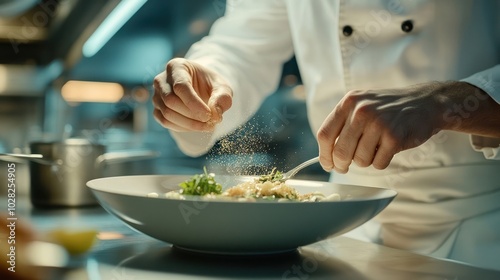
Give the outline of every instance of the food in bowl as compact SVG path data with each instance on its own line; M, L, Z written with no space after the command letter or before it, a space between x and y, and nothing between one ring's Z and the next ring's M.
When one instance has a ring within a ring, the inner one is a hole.
M345 185L318 181L293 179L285 182L288 186L292 187L302 194L317 191L327 194L339 193L342 201L300 202L282 202L272 201L240 202L232 198L206 200L196 196L186 196L186 200L172 199L147 198L148 193L155 192L163 197L165 192L181 188L177 185L192 176L173 175L143 175L108 177L91 180L87 184L105 210L136 230L145 234L183 249L216 254L247 255L281 253L347 232L366 222L382 211L397 194L394 190L353 185ZM216 181L226 188L251 180L257 177L221 175L217 174Z
M223 191L222 186L215 181L215 174L206 172L208 171L204 167L204 173L195 175L189 179L179 184L182 189L166 192L163 197L174 199L186 199L186 195L192 195L201 196L206 199L220 199L244 201L268 200L281 202L292 201L308 202L331 201L340 201L342 197L337 193L326 195L318 191L310 193L301 194L284 182L282 173L273 169L270 174L263 175L251 181L240 183ZM147 197L160 197L159 193L149 193Z

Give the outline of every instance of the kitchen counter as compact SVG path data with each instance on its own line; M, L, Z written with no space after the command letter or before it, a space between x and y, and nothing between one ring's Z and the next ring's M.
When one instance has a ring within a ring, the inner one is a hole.
M461 263L427 257L404 251L342 237L331 238L299 249L294 252L279 255L259 256L228 256L206 255L188 252L181 250L132 230L116 218L99 207L45 210L32 208L28 199L18 199L16 207L16 215L19 221L29 222L41 233L58 227L73 228L93 228L99 231L99 240L87 255L71 260L68 267L56 269L51 279L81 280L86 279L92 280L171 279L307 279L473 279L500 279L500 271L486 270ZM6 209L7 199L0 196L0 209Z

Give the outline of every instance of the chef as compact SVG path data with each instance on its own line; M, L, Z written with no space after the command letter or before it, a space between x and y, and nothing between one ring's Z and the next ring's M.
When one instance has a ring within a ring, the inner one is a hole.
M500 114L500 1L439 1L383 0L324 1L235 0L227 2L225 15L215 22L208 36L193 45L185 57L171 60L164 71L155 78L154 115L157 121L170 130L179 147L188 155L198 156L208 151L215 141L245 122L254 114L267 95L277 88L283 64L295 54L307 95L307 111L311 127L317 136L321 166L330 172L332 182L391 188L398 192L396 199L373 220L346 235L441 258L448 258L488 268L500 269Z

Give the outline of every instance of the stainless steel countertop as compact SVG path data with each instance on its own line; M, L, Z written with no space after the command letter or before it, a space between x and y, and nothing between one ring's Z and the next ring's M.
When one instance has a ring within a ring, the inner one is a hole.
M167 279L315 279L457 279L500 279L500 271L485 270L461 263L427 257L404 251L343 237L332 238L299 248L297 251L285 254L264 256L230 256L208 255L186 252L132 230L116 218L99 207L45 210L32 208L28 199L17 199L16 214L19 220L31 223L40 232L59 227L80 228L93 228L104 234L105 240L99 240L88 254L78 259L73 259L69 267L57 270L51 279L79 280L84 279L96 280ZM0 208L6 209L7 198L0 196Z

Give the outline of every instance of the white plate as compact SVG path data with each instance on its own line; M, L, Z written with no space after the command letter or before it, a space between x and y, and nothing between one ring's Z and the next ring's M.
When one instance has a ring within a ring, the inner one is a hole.
M104 208L133 228L152 237L172 244L178 247L194 251L224 254L263 254L289 251L318 241L330 236L340 235L359 226L372 218L387 206L396 195L395 191L387 189L347 185L338 185L333 183L301 180L290 180L286 183L301 193L320 191L327 195L333 193L339 193L343 201L327 202L271 202L267 201L251 202L219 201L206 201L196 197L191 197L185 200L146 197L151 192L162 193L178 189L178 184L191 176L183 175L141 175L102 178L92 180L86 183ZM226 188L231 187L240 182L251 180L253 177L225 176L216 176L216 180Z

